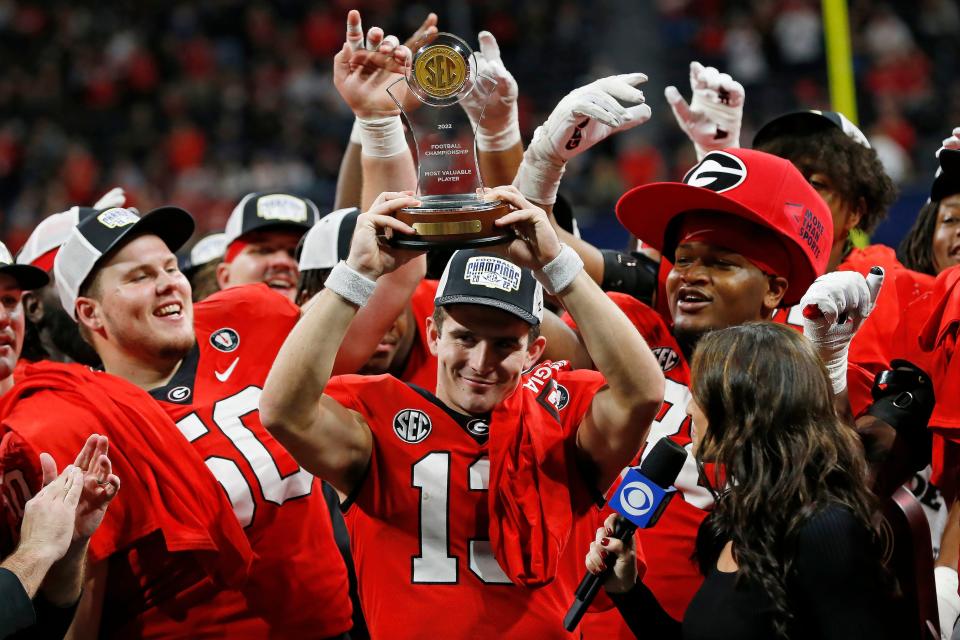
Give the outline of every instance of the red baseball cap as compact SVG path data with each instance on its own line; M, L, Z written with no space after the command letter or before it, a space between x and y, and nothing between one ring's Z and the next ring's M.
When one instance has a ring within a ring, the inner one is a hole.
M833 237L833 222L829 207L791 162L767 153L744 149L728 149L709 153L685 175L683 182L654 183L637 187L625 193L616 204L617 216L622 225L638 238L672 259L677 242L678 223L683 214L693 211L709 211L729 214L759 225L773 232L786 250L790 268L788 279L788 288L782 303L789 305L797 303L811 283L827 269Z

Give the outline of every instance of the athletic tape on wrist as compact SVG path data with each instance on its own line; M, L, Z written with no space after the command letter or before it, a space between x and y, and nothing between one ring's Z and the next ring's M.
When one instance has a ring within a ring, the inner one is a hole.
M529 200L538 204L551 205L556 202L559 185L565 169L565 164L557 165L544 161L531 160L526 152L512 184Z
M400 116L391 116L386 118L368 119L357 118L356 122L359 128L359 132L363 153L372 157L390 157L408 151L407 145Z
M522 142L518 121L514 120L511 124L491 132L482 126L478 128L476 134L477 147L479 151L490 152L496 152L505 151L512 148Z
M500 122L484 119L479 126L473 122L476 134L477 147L479 151L496 152L507 150L522 142L519 125L517 107L515 102L505 120Z
M583 269L584 263L578 254L570 247L562 244L562 249L556 257L540 269L534 272L534 276L549 294L555 295L564 291L574 280Z
M362 140L360 130L361 128L359 123L359 119L355 119L350 133L349 142L352 144L362 145Z
M374 293L376 283L353 269L344 261L340 261L330 272L324 284L325 288L329 289L351 303L360 307L365 306Z

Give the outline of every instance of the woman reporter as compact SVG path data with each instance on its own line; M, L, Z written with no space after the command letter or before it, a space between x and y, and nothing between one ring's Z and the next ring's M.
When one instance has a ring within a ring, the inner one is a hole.
M627 547L610 536L614 515L608 518L586 558L587 569L597 574L611 555L617 556L613 571L605 586L630 628L639 637L699 639L712 638L885 638L890 630L884 619L888 600L871 513L871 497L866 484L866 467L857 435L839 420L833 408L831 388L827 373L809 341L785 325L759 321L715 331L700 340L692 362L692 399L687 410L693 421L693 446L703 479L716 496L716 506L698 532L696 559L705 580L686 611L682 624L666 616L648 590L638 580L632 540Z

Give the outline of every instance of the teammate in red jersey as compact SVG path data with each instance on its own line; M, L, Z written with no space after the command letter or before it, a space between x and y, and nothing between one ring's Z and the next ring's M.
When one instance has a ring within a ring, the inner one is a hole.
M300 238L319 218L318 209L312 201L294 195L279 193L249 193L238 203L228 219L224 234L225 254L216 271L217 283L221 289L262 282L294 301L298 274L294 253Z
M653 355L625 317L587 277L574 253L562 248L544 213L508 186L491 193L520 209L500 219L498 225L512 225L519 235L503 252L516 262L484 252L457 252L437 290L436 311L427 324L428 341L439 362L436 390L417 389L390 376L329 378L330 368L348 323L373 289L375 279L410 256L376 243L385 227L402 234L413 230L389 214L418 202L406 194L386 193L370 212L359 217L349 258L330 273L325 287L281 349L260 401L263 421L305 467L331 482L345 496L364 609L373 637L569 637L560 624L574 586L561 568L566 543L577 523L594 514L592 503L636 452L662 400L662 378ZM521 373L538 360L547 340L537 334L543 296L531 273L517 265L534 266L575 318L592 319L584 337L600 372L565 372L563 363L544 364L527 377Z
M192 220L180 209L140 219L128 209L112 209L82 221L58 253L55 264L58 288L64 308L73 310L82 330L99 354L107 371L154 393L188 442L192 443L226 493L256 555L246 592L257 596L248 598L246 609L233 612L236 632L253 637L310 633L315 637L338 637L350 628L350 607L346 592L346 573L332 538L330 523L318 481L301 469L259 423L256 403L271 360L300 313L293 304L260 284L221 292L193 308L188 284L171 249L157 234L157 225L192 229Z
M815 277L825 269L833 227L827 206L790 163L766 154L734 149L710 152L686 176L683 183L659 183L636 188L623 196L617 206L618 217L628 230L674 261L664 286L673 326L671 332L655 310L635 302L631 315L658 357L667 379L664 405L650 431L647 442L651 444L661 437L670 437L686 447L690 446L690 423L686 410L690 397L687 361L699 337L710 330L770 317L779 306L797 302ZM676 484L684 499L673 500L657 527L638 533L649 565L645 581L667 611L679 619L702 578L690 560L698 527L713 497L700 485L696 463L690 457Z
M88 584L73 632L80 637L90 637L99 630L104 637L182 637L217 629L246 607L246 597L237 589L246 579L254 555L238 523L231 517L229 504L198 456L179 435L172 421L143 390L117 377L76 365L46 362L25 366L24 377L1 399L2 439L0 454L5 500L5 533L17 531L22 503L40 488L43 472L36 460L40 451L50 452L60 465L73 459L77 447L94 431L107 434L113 447L111 455L116 472L124 477L126 497L111 508L90 545L91 572L100 573L109 563L114 580L109 583ZM143 218L163 237L164 246L178 248L192 232L192 221L160 213ZM100 626L99 611L90 611L91 596L98 604L105 598L110 605ZM115 209L97 215L110 230L118 220ZM100 248L110 238L101 236L95 239ZM35 267L17 265L17 269L38 271Z

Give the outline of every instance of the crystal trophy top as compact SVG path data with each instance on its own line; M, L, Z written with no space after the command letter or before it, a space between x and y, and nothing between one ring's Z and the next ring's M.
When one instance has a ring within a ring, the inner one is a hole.
M467 96L484 104L496 87L496 81L477 73L470 48L463 40L449 33L440 33L417 49L414 55L409 76L394 83L387 90L402 112L413 140L416 153L418 180L417 194L422 203L420 207L403 209L396 216L416 230L417 236L394 236L393 243L398 246L415 248L483 246L507 241L513 237L509 230L495 227L492 222L509 211L509 205L501 202L486 202L477 192L483 185L477 160L474 128L465 111L458 103ZM404 99L404 93L412 95L413 99Z

